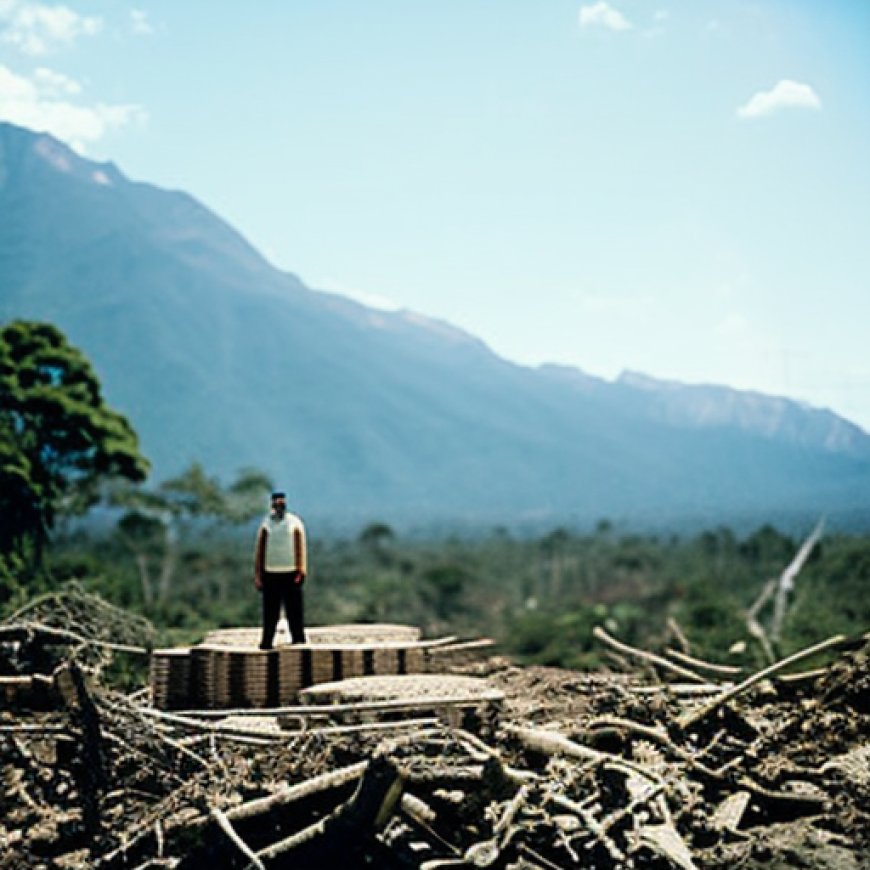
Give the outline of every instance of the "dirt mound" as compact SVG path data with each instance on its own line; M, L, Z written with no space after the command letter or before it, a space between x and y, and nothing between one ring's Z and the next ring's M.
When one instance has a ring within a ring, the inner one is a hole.
M102 677L108 640L77 631L74 638L43 622L0 626L0 655L5 673L21 687L29 678L40 691L15 690L0 715L0 759L5 797L0 826L0 868L244 867L523 868L584 867L611 868L867 868L870 851L870 714L867 709L868 649L838 638L824 647L836 660L822 671L785 679L777 666L738 682L708 682L683 663L678 682L663 682L661 661L634 674L588 674L518 666L492 657L447 676L390 678L389 685L345 686L346 691L273 711L199 711L182 715L154 709L146 689L127 694L108 689ZM472 690L497 701L493 715L469 717L449 705L460 694L467 702Z

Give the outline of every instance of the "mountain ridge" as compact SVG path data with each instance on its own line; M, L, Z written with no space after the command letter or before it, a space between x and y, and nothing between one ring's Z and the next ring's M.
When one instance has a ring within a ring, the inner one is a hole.
M687 515L793 510L865 511L870 484L870 435L832 413L774 397L752 398L726 387L673 386L629 375L609 382L568 366L524 367L497 356L483 341L457 327L410 311L382 311L337 294L308 288L296 275L273 268L238 232L191 196L127 179L114 164L89 162L50 137L0 123L0 207L16 219L0 221L0 318L49 319L91 357L110 401L130 418L161 478L196 460L223 477L246 465L260 466L297 494L304 507L330 517L448 517L498 521L512 517L593 519L600 516Z

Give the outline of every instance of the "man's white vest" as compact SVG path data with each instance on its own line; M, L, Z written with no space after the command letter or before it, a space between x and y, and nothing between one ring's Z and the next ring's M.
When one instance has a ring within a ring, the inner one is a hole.
M288 512L279 520L271 515L267 516L261 526L267 533L265 545L265 569L270 572L284 572L298 570L306 571L305 538L304 527L300 518ZM298 532L298 547L295 541Z

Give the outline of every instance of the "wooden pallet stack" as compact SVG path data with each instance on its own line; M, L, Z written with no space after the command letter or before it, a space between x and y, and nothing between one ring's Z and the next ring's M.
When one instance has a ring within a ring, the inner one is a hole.
M190 647L155 649L150 656L150 682L154 706L164 710L180 709L190 704L191 682L190 678L192 659Z
M259 633L258 629L225 629L208 634L202 643L192 647L157 650L152 654L151 683L154 706L163 709L221 709L251 707L260 708L282 706L295 703L300 692L309 686L360 677L420 674L443 669L446 654L457 645L451 637L428 641L420 640L420 630L410 626L377 624L315 627L307 630L308 642L303 644L283 644L270 651L258 650Z

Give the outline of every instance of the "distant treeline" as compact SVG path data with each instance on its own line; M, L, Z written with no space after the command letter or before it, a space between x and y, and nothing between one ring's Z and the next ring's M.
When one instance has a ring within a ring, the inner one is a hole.
M312 541L306 600L308 624L387 621L419 625L430 635L492 636L503 652L522 662L581 668L599 667L607 659L592 637L592 628L599 624L624 641L652 650L674 642L674 625L686 635L695 654L717 661L755 665L764 662L761 645L749 633L745 615L768 581L781 575L802 543L767 525L740 539L725 527L687 538L619 534L605 521L589 534L560 528L534 538L518 539L501 530L472 539L421 540L402 537L384 523L371 523L356 538ZM194 640L213 627L253 625L259 622L259 599L251 581L250 537L217 524L180 527L167 537L152 535L133 542L129 522L99 536L82 532L56 541L47 570L53 584L75 577L108 599L152 618L167 643ZM797 578L775 653L783 655L833 634L866 632L870 625L870 536L831 534L818 542ZM768 624L772 614L770 604L758 614L762 625Z

